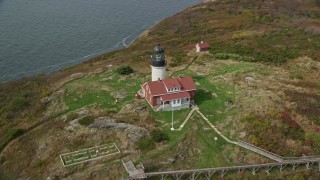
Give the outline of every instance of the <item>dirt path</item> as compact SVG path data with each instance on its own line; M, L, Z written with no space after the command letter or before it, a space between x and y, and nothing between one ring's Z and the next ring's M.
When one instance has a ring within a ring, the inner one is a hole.
M169 77L172 77L175 73L188 69L190 66L191 65L201 56L196 55L198 56L195 56L191 62L187 64L184 68L174 71L173 71Z

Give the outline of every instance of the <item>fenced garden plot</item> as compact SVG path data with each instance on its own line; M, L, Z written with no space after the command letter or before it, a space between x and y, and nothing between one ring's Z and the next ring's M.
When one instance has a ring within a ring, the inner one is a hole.
M121 153L120 152L120 151L114 142L109 144L106 144L76 151L68 153L62 154L61 153L60 158L64 167L66 167L82 163L99 159L101 159L101 158L117 154Z

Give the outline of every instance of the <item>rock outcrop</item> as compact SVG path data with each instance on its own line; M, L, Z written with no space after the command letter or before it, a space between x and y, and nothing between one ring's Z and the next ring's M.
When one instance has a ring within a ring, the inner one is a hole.
M114 119L107 117L100 117L95 119L94 123L89 126L89 128L103 129L107 129L117 131L125 131L129 140L129 141L134 142L138 141L140 139L149 135L149 131L147 129L133 125L124 123L117 123Z

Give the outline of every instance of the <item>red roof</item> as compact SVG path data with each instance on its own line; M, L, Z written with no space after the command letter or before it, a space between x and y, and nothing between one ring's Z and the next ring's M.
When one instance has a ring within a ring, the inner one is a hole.
M163 82L167 89L168 88L173 88L182 87L178 80L179 79L173 78L175 79L167 79L163 80Z
M158 81L153 81L142 84L143 88L148 91L151 90L150 91L150 92L152 96L156 96L170 94L182 92L187 91L195 90L196 88L195 84L192 78L193 77L178 77L180 78L175 78L162 80ZM181 87L181 90L179 91L172 92L168 92L166 88L167 85L167 88L180 87Z
M151 81L153 82L149 82L145 85L149 86L150 92L153 95L159 95L166 94L167 92L167 91L162 81Z
M190 98L190 96L189 92L181 92L179 93L170 94L162 96L161 97L162 101L168 101L176 99L186 98Z
M209 47L209 44L206 42L201 41L201 42L196 45L200 45L199 46L201 49L205 49Z
M183 88L182 90L186 90L187 91L191 90L195 90L196 88L195 84L192 78L193 77L187 76L189 77L184 77L178 78L179 81Z

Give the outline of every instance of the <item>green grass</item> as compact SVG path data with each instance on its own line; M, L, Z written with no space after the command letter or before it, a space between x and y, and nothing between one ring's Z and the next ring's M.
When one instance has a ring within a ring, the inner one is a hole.
M210 75L216 76L217 75L221 75L229 73L241 72L254 69L255 66L253 64L245 63L235 63L237 64L233 64L225 65L221 66L221 65L216 67L210 71Z
M172 145L176 143L179 138L181 138L181 136L184 132L184 130L183 130L179 132L175 131L175 133L172 133L171 129L170 131L172 120L172 111L168 111L156 112L152 111L152 114L155 119L158 120L163 121L161 122L157 122L158 127L162 129L165 134L169 135L169 144ZM180 127L180 126L184 121L191 110L192 109L184 109L180 110L177 110L173 112L174 128L177 129Z
M165 165L166 168L178 169L179 168L184 168L188 169L193 168L203 168L225 166L231 165L230 159L229 155L225 154L224 148L231 147L230 150L235 146L229 144L211 129L203 119L195 112L194 112L193 116L187 123L181 131L171 131L169 126L165 128L163 128L163 132L168 135L169 141L167 145L163 149L159 150L153 150L145 153L138 161L144 162L150 160L159 162L166 161L173 156L182 152L187 152L185 153L187 161L183 161L179 163L169 164ZM163 114L157 117L163 117L166 122L169 123L172 121L170 115L164 113L160 113ZM153 169L148 169L148 171L153 171L157 170L157 166ZM218 139L216 142L214 139L216 136ZM181 112L181 116L185 112ZM161 126L160 122L158 126ZM204 128L208 128L205 131Z
M135 98L135 94L140 88L140 83L144 82L139 78L132 78L124 76L119 75L112 71L99 74L92 76L82 78L68 83L64 86L66 90L66 94L64 100L70 111L82 108L90 105L97 104L106 109L112 109L119 110L127 103L131 101ZM122 99L118 99L118 103L115 103L116 99L115 94L119 92L125 92L126 96ZM114 77L111 79L105 79L110 77ZM125 78L127 79L120 79Z
M235 110L225 113L227 108L226 102L230 100L233 101L235 100L234 90L234 86L230 85L222 80L218 80L214 82L210 82L210 77L221 75L228 73L241 73L245 71L251 70L255 67L253 64L245 63L237 63L235 64L221 64L211 70L210 75L205 77L203 76L198 76L192 71L188 69L180 71L178 74L183 75L187 75L192 76L194 80L197 84L197 88L195 102L198 106L203 114L214 124L222 123L226 119L227 115L236 116L238 112ZM228 133L232 126L228 124L223 131L227 137L231 138ZM214 96L217 95L217 97Z
M66 95L65 101L71 111L82 108L83 107L94 104L99 104L106 108L108 108L112 109L116 108L115 101L115 99L107 92L98 91L96 92L92 91L94 92L89 92L84 95L81 98L81 95L76 93L71 93Z
M211 167L223 166L234 165L234 163L230 163L228 160L230 159L230 154L224 152L224 149L226 146L235 147L234 145L228 143L223 139L216 133L211 129L206 131L202 130L203 127L208 127L207 123L202 120L200 117L195 120L202 121L204 122L203 123L199 123L200 128L196 131L197 137L198 135L198 141L197 146L201 147L201 152L196 162L196 167L202 168ZM217 137L217 140L215 140L215 137Z
M202 113L207 116L210 121L216 123L225 119L226 115L225 113L217 113L217 111L224 112L227 107L224 103L230 100L234 101L235 99L234 90L234 86L229 85L225 81L221 80L214 83L209 81L210 77L221 75L228 73L238 73L254 69L255 65L248 63L238 63L234 64L230 64L220 65L211 70L210 75L205 77L196 75L196 73L188 69L180 71L176 74L188 76L192 76L194 80L197 84L196 89L197 87L195 102L199 107ZM216 97L214 96L214 92L218 96ZM231 114L235 115L236 113Z

